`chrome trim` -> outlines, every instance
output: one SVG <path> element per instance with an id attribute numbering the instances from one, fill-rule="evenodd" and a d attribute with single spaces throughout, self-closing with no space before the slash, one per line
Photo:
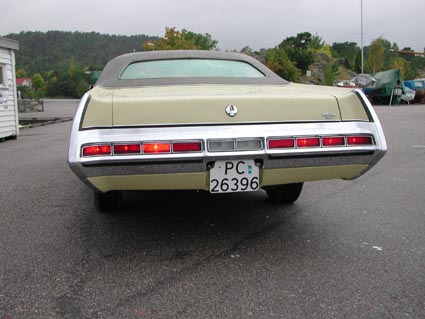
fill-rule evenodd
<path id="1" fill-rule="evenodd" d="M 378 143 L 380 151 L 378 155 L 371 164 L 370 163 L 369 169 L 371 168 L 386 154 L 387 150 L 387 145 L 384 133 L 379 119 L 372 105 L 369 101 L 369 100 L 361 89 L 354 89 L 353 91 L 357 93 L 362 99 L 366 106 L 367 110 L 371 116 L 373 122 L 376 127 L 375 130 L 376 130 L 376 134 L 374 136 L 375 142 Z"/>
<path id="2" fill-rule="evenodd" d="M 374 123 L 366 122 L 339 122 L 337 123 L 326 123 L 316 124 L 308 123 L 295 125 L 289 124 L 235 126 L 228 125 L 217 128 L 197 126 L 189 129 L 181 127 L 175 128 L 147 128 L 107 129 L 73 132 L 71 137 L 69 157 L 70 162 L 90 162 L 90 159 L 80 159 L 75 149 L 79 149 L 81 145 L 87 144 L 116 143 L 126 142 L 130 143 L 135 142 L 170 141 L 169 137 L 173 135 L 173 140 L 185 140 L 189 139 L 202 141 L 206 146 L 209 141 L 234 141 L 248 139 L 253 139 L 252 131 L 261 132 L 262 136 L 255 137 L 265 142 L 269 138 L 304 136 L 355 135 L 372 135 L 376 145 L 366 146 L 350 146 L 350 151 L 379 150 L 386 150 L 386 145 L 380 137 L 378 128 Z M 237 151 L 234 145 L 235 151 L 231 152 L 213 152 L 220 153 L 224 156 L 238 155 L 242 152 L 247 152 L 251 154 L 270 154 L 291 155 L 303 153 L 332 153 L 338 151 L 346 152 L 348 147 L 320 147 L 312 149 L 308 148 L 282 149 L 264 149 L 249 151 Z M 176 158 L 193 157 L 193 154 L 185 154 L 145 155 L 146 159 Z M 210 152 L 207 147 L 198 156 L 207 156 Z M 234 138 L 235 134 L 239 138 Z"/>

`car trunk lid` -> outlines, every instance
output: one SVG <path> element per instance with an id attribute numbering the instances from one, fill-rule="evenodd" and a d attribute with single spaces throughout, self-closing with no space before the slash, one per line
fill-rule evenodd
<path id="1" fill-rule="evenodd" d="M 336 97 L 331 93 L 303 91 L 298 85 L 276 86 L 243 86 L 200 85 L 196 86 L 172 86 L 125 89 L 115 89 L 113 93 L 113 126 L 132 126 L 191 125 L 233 124 L 244 123 L 280 123 L 301 122 L 340 121 L 341 117 Z"/>

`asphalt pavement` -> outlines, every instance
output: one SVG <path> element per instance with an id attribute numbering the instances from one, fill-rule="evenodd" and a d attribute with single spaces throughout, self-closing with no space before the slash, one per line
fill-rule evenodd
<path id="1" fill-rule="evenodd" d="M 17 139 L 0 143 L 0 319 L 35 318 L 346 318 L 408 318 L 425 319 L 425 105 L 396 106 L 375 106 L 383 125 L 389 148 L 385 157 L 367 174 L 353 181 L 336 180 L 306 183 L 299 200 L 293 205 L 272 205 L 264 192 L 214 195 L 192 192 L 129 192 L 125 194 L 125 206 L 121 213 L 103 214 L 96 212 L 91 191 L 73 175 L 66 162 L 71 121 L 22 129 Z M 73 115 L 77 102 L 67 102 L 69 106 L 57 102 L 50 105 L 54 110 Z"/>
<path id="2" fill-rule="evenodd" d="M 43 105 L 44 103 L 43 111 L 41 111 L 41 106 L 33 108 L 33 109 L 26 112 L 19 113 L 19 117 L 25 119 L 34 118 L 72 118 L 78 105 L 79 99 L 43 99 Z"/>
<path id="3" fill-rule="evenodd" d="M 32 108 L 27 108 L 25 111 L 19 112 L 19 119 L 20 129 L 32 128 L 47 125 L 54 124 L 62 122 L 71 121 L 73 117 L 79 102 L 79 99 L 43 99 L 43 105 L 39 104 Z"/>

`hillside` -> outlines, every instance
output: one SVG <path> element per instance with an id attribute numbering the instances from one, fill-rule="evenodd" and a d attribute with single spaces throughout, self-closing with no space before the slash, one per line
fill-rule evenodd
<path id="1" fill-rule="evenodd" d="M 145 35 L 134 35 L 130 36 L 116 35 L 107 35 L 94 32 L 87 33 L 79 32 L 50 31 L 46 32 L 22 32 L 18 34 L 9 34 L 4 37 L 19 41 L 20 48 L 16 55 L 16 69 L 24 69 L 28 74 L 43 73 L 53 70 L 66 70 L 72 65 L 88 67 L 93 70 L 101 70 L 107 61 L 116 56 L 125 53 L 136 51 L 143 51 L 143 43 L 148 40 L 155 40 L 159 37 L 152 37 Z"/>

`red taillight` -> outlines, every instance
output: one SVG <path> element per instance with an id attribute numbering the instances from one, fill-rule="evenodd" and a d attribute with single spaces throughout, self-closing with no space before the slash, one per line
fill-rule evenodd
<path id="1" fill-rule="evenodd" d="M 294 143 L 294 139 L 271 139 L 269 140 L 268 141 L 268 146 L 270 149 L 275 148 L 293 148 L 295 144 Z"/>
<path id="2" fill-rule="evenodd" d="M 113 148 L 114 152 L 114 154 L 139 154 L 141 149 L 140 144 L 138 143 L 136 144 L 114 144 Z"/>
<path id="3" fill-rule="evenodd" d="M 353 146 L 351 145 L 373 145 L 373 141 L 371 136 L 348 136 L 347 139 L 347 145 Z"/>
<path id="4" fill-rule="evenodd" d="M 175 152 L 197 152 L 201 151 L 201 143 L 199 142 L 176 142 L 172 144 L 172 151 Z"/>
<path id="5" fill-rule="evenodd" d="M 171 144 L 169 143 L 144 143 L 142 147 L 143 147 L 143 153 L 166 153 L 170 153 L 171 149 Z"/>
<path id="6" fill-rule="evenodd" d="M 90 146 L 85 146 L 82 148 L 82 152 L 83 156 L 93 156 L 110 155 L 111 153 L 111 146 L 109 145 L 88 145 Z"/>
<path id="7" fill-rule="evenodd" d="M 336 137 L 330 136 L 332 137 L 322 137 L 322 145 L 325 146 L 344 146 L 345 144 L 345 142 L 344 137 L 334 136 Z"/>
<path id="8" fill-rule="evenodd" d="M 304 147 L 316 147 L 320 146 L 320 139 L 315 137 L 311 137 L 313 138 L 297 138 L 296 141 L 296 145 L 301 148 Z"/>

